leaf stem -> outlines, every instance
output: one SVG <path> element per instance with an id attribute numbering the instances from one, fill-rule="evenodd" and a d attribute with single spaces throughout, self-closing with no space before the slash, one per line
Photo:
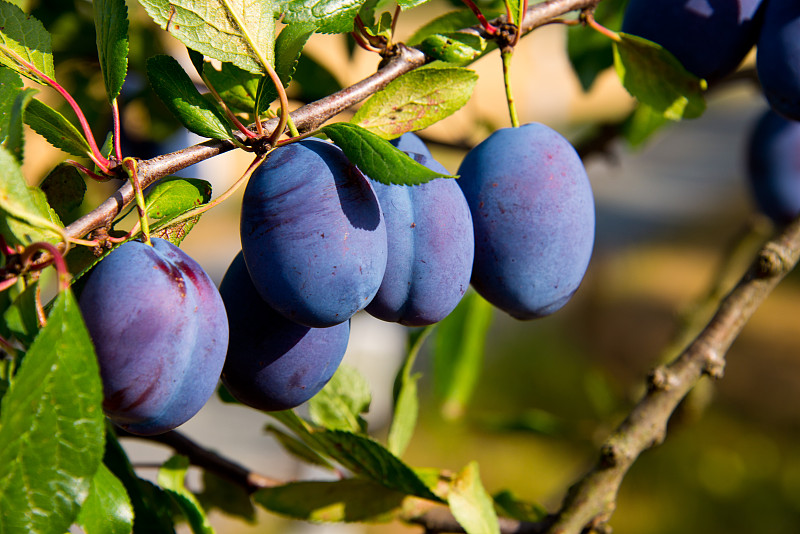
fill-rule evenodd
<path id="1" fill-rule="evenodd" d="M 257 59 L 260 64 L 270 77 L 278 93 L 281 105 L 281 114 L 275 130 L 269 137 L 270 144 L 274 145 L 277 140 L 283 132 L 285 128 L 289 111 L 288 99 L 283 84 L 272 65 L 263 55 L 261 50 L 257 47 L 237 13 L 231 6 L 229 0 L 222 0 L 223 5 L 226 7 L 229 15 L 233 18 L 235 23 L 242 32 L 242 36 Z"/>
<path id="2" fill-rule="evenodd" d="M 606 36 L 616 42 L 621 42 L 621 38 L 619 34 L 603 26 L 597 22 L 594 16 L 594 8 L 583 10 L 581 15 L 588 25 L 590 27 L 596 31 Z"/>
<path id="3" fill-rule="evenodd" d="M 113 138 L 115 157 L 118 162 L 122 161 L 121 138 L 121 125 L 119 105 L 117 98 L 114 98 L 111 103 L 113 127 Z"/>
<path id="4" fill-rule="evenodd" d="M 80 171 L 92 179 L 99 182 L 109 182 L 112 178 L 111 176 L 107 176 L 99 175 L 85 166 L 78 162 L 74 160 L 69 159 L 64 162 L 73 166 Z"/>
<path id="5" fill-rule="evenodd" d="M 0 45 L 5 53 L 20 64 L 24 69 L 31 73 L 42 82 L 56 90 L 67 102 L 76 114 L 91 150 L 90 157 L 104 173 L 109 173 L 110 163 L 102 154 L 99 149 L 87 120 L 80 107 L 74 99 L 60 84 L 43 73 L 36 67 L 14 52 L 3 45 Z"/>
<path id="6" fill-rule="evenodd" d="M 127 158 L 123 160 L 123 164 L 129 176 L 131 182 L 134 189 L 139 219 L 142 229 L 145 244 L 152 246 L 149 229 L 149 224 L 147 218 L 143 193 L 138 174 L 138 165 L 135 159 L 131 158 Z"/>
<path id="7" fill-rule="evenodd" d="M 28 246 L 23 253 L 21 259 L 24 265 L 29 265 L 35 253 L 41 250 L 49 252 L 51 257 L 40 267 L 45 267 L 52 262 L 58 274 L 58 289 L 60 293 L 69 287 L 70 274 L 63 256 L 56 246 L 45 242 L 37 242 Z"/>
<path id="8" fill-rule="evenodd" d="M 519 121 L 514 98 L 512 92 L 510 77 L 510 71 L 511 61 L 513 54 L 513 48 L 510 48 L 501 52 L 501 56 L 503 68 L 503 77 L 507 102 L 511 123 L 513 127 L 519 127 Z"/>
<path id="9" fill-rule="evenodd" d="M 468 6 L 473 12 L 476 16 L 484 30 L 490 35 L 494 35 L 498 32 L 498 28 L 490 23 L 483 14 L 478 6 L 471 0 L 462 0 L 464 4 Z"/>
<path id="10" fill-rule="evenodd" d="M 226 116 L 235 127 L 238 130 L 249 139 L 254 139 L 260 136 L 247 128 L 246 128 L 231 111 L 219 94 L 211 82 L 201 70 L 199 73 L 202 80 L 224 112 Z"/>

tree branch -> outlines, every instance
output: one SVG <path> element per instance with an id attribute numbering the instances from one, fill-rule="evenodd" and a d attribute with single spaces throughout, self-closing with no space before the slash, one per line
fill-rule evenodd
<path id="1" fill-rule="evenodd" d="M 420 51 L 400 44 L 395 55 L 374 74 L 350 87 L 341 90 L 320 100 L 301 107 L 290 114 L 299 131 L 309 131 L 316 128 L 337 114 L 372 95 L 400 76 L 423 65 L 429 59 Z M 162 178 L 197 163 L 229 151 L 236 147 L 230 141 L 210 140 L 181 150 L 139 162 L 140 177 L 143 188 Z M 119 213 L 133 201 L 133 188 L 126 182 L 114 194 L 89 213 L 67 226 L 66 233 L 69 237 L 80 238 L 99 228 L 107 227 Z M 551 0 L 530 6 L 523 21 L 522 32 L 526 33 L 572 11 L 586 9 L 596 5 L 602 0 Z M 277 118 L 262 123 L 267 131 L 277 125 Z M 506 19 L 503 15 L 496 20 L 500 23 Z M 472 29 L 481 33 L 481 27 L 477 26 Z"/>

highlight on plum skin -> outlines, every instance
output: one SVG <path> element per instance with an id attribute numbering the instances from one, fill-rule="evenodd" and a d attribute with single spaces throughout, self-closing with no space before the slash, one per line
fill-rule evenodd
<path id="1" fill-rule="evenodd" d="M 104 411 L 112 422 L 131 433 L 146 435 L 163 433 L 184 423 L 198 412 L 214 392 L 219 379 L 228 345 L 228 323 L 223 302 L 216 287 L 201 266 L 177 247 L 162 239 L 154 238 L 152 247 L 138 241 L 129 241 L 116 248 L 94 268 L 80 296 L 79 305 L 96 350 L 104 391 Z"/>

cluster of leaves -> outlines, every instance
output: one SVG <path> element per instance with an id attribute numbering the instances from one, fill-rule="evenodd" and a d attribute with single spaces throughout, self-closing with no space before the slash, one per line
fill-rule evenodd
<path id="1" fill-rule="evenodd" d="M 196 497 L 182 484 L 189 460 L 177 456 L 162 466 L 156 486 L 139 478 L 103 418 L 101 386 L 94 352 L 71 290 L 63 291 L 49 304 L 46 324 L 37 314 L 37 273 L 23 273 L 18 282 L 0 295 L 2 350 L 0 375 L 0 532 L 63 532 L 77 522 L 85 532 L 172 532 L 176 509 L 182 513 L 195 533 L 212 531 L 203 509 L 217 505 L 252 519 L 252 501 L 276 513 L 311 521 L 377 521 L 420 513 L 433 504 L 445 504 L 469 533 L 498 533 L 497 512 L 524 520 L 539 520 L 542 511 L 503 492 L 491 498 L 483 488 L 474 463 L 455 474 L 411 468 L 399 459 L 411 439 L 418 415 L 417 374 L 411 373 L 416 355 L 429 330 L 419 332 L 395 383 L 395 417 L 385 446 L 369 436 L 361 415 L 371 403 L 367 385 L 359 375 L 344 367 L 310 405 L 310 421 L 290 411 L 274 414 L 281 425 L 266 428 L 290 451 L 304 461 L 348 476 L 340 480 L 290 483 L 260 490 L 233 503 L 219 496 L 233 494 L 225 481 L 206 474 L 206 492 Z M 303 48 L 313 34 L 351 32 L 357 15 L 367 33 L 391 45 L 393 20 L 385 1 L 229 0 L 176 2 L 140 0 L 152 20 L 187 45 L 192 64 L 210 91 L 202 94 L 177 60 L 164 54 L 148 58 L 146 69 L 153 90 L 183 126 L 196 134 L 250 148 L 237 122 L 249 123 L 287 111 L 275 108 L 274 102 L 294 78 L 303 74 Z M 87 185 L 75 165 L 59 164 L 38 187 L 28 187 L 20 169 L 25 155 L 23 124 L 27 124 L 55 147 L 94 166 L 82 170 L 104 179 L 115 177 L 122 161 L 115 127 L 98 148 L 79 108 L 75 110 L 81 127 L 36 97 L 37 90 L 23 87 L 22 76 L 68 96 L 56 80 L 50 35 L 41 23 L 11 3 L 0 1 L 0 174 L 0 235 L 14 252 L 37 242 L 62 243 L 68 238 L 68 224 L 79 216 Z M 328 124 L 315 133 L 329 137 L 371 178 L 387 183 L 414 185 L 438 176 L 394 148 L 387 140 L 429 126 L 455 112 L 470 99 L 477 76 L 464 67 L 497 47 L 475 32 L 460 31 L 475 22 L 472 12 L 463 8 L 428 22 L 408 40 L 426 54 L 431 62 L 398 78 L 366 101 L 349 123 Z M 621 33 L 615 41 L 584 29 L 571 32 L 569 52 L 585 86 L 613 62 L 624 84 L 642 103 L 630 119 L 632 140 L 641 139 L 666 120 L 701 114 L 703 82 L 692 77 L 657 45 Z M 477 381 L 492 308 L 472 294 L 436 330 L 435 369 L 443 413 L 452 417 L 463 413 Z M 211 186 L 205 181 L 165 177 L 150 188 L 141 210 L 157 235 L 179 244 L 200 216 L 172 222 L 211 200 Z M 123 89 L 129 61 L 128 15 L 124 0 L 95 0 L 93 4 L 99 63 L 110 108 L 115 107 Z M 75 281 L 100 259 L 82 247 L 66 256 Z M 610 19 L 621 13 L 619 0 L 605 0 L 596 15 Z M 428 0 L 400 0 L 400 11 L 414 7 Z M 5 250 L 0 268 L 6 269 L 10 257 Z M 276 19 L 285 24 L 277 34 Z"/>

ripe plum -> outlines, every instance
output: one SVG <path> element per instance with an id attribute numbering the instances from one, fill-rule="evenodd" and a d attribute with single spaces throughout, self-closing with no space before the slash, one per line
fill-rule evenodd
<path id="1" fill-rule="evenodd" d="M 593 198 L 590 184 L 580 158 L 567 140 L 547 126 L 533 123 L 518 127 L 497 130 L 468 153 L 460 167 L 458 181 L 471 209 L 475 236 L 475 258 L 471 281 L 476 290 L 491 303 L 518 319 L 530 319 L 547 315 L 562 307 L 577 289 L 586 271 L 593 247 L 595 223 Z"/>
<path id="2" fill-rule="evenodd" d="M 194 260 L 169 242 L 154 237 L 152 247 L 138 241 L 126 242 L 113 251 L 94 268 L 81 294 L 79 304 L 97 353 L 104 391 L 104 411 L 115 424 L 133 433 L 146 435 L 162 433 L 179 426 L 198 412 L 215 390 L 223 365 L 228 343 L 228 321 L 220 295 L 210 278 Z"/>
<path id="3" fill-rule="evenodd" d="M 412 326 L 421 326 L 435 323 L 447 316 L 456 306 L 469 286 L 474 254 L 474 239 L 470 211 L 463 194 L 455 180 L 441 178 L 416 186 L 402 186 L 373 183 L 386 220 L 388 243 L 388 259 L 386 272 L 379 291 L 365 311 L 380 319 Z M 431 157 L 413 153 L 409 155 L 436 172 L 449 174 L 445 168 Z"/>
<path id="4" fill-rule="evenodd" d="M 688 71 L 711 82 L 721 79 L 735 70 L 755 43 L 758 34 L 761 0 L 630 0 L 625 12 L 622 27 L 623 32 L 636 35 L 660 44 L 674 55 Z"/>
<path id="5" fill-rule="evenodd" d="M 368 180 L 335 145 L 316 139 L 308 139 L 277 149 L 253 175 L 244 194 L 240 226 L 243 255 L 254 284 L 260 295 L 276 310 L 291 320 L 311 327 L 325 327 L 344 322 L 370 302 L 378 290 L 386 268 L 387 247 L 385 222 L 375 194 Z"/>
<path id="6" fill-rule="evenodd" d="M 299 405 L 311 398 L 329 381 L 341 361 L 347 346 L 349 335 L 349 320 L 329 328 L 312 328 L 292 322 L 271 308 L 258 294 L 247 270 L 243 256 L 239 253 L 228 268 L 220 286 L 220 293 L 227 309 L 230 326 L 230 342 L 225 365 L 222 374 L 222 381 L 234 397 L 248 406 L 267 411 L 285 410 Z"/>

